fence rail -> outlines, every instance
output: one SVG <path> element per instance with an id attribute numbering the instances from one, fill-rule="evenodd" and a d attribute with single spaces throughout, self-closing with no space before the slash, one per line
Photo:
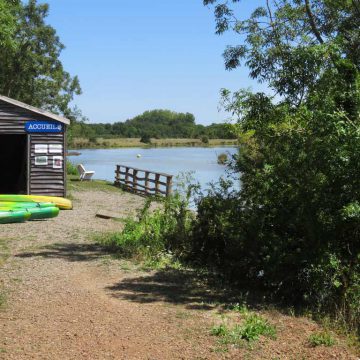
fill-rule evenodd
<path id="1" fill-rule="evenodd" d="M 172 182 L 173 176 L 168 174 L 162 173 L 153 172 L 146 170 L 138 169 L 123 165 L 117 165 L 115 172 L 115 185 L 122 188 L 127 191 L 147 196 L 170 196 L 172 189 Z"/>

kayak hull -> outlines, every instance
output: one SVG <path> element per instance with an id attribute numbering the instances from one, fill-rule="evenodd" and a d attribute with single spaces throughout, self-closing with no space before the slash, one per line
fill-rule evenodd
<path id="1" fill-rule="evenodd" d="M 58 197 L 47 196 L 37 195 L 0 195 L 0 202 L 22 202 L 45 203 L 51 203 L 55 204 L 58 208 L 64 210 L 68 210 L 72 209 L 72 202 L 69 200 L 64 198 Z"/>
<path id="2" fill-rule="evenodd" d="M 59 208 L 54 206 L 53 207 L 41 208 L 29 208 L 28 207 L 27 212 L 30 213 L 30 216 L 28 220 L 33 220 L 44 219 L 53 218 L 59 215 Z"/>
<path id="3" fill-rule="evenodd" d="M 0 209 L 12 209 L 41 208 L 53 207 L 56 205 L 55 204 L 50 202 L 46 203 L 26 202 L 4 202 L 0 201 Z"/>
<path id="4" fill-rule="evenodd" d="M 19 211 L 0 211 L 0 224 L 19 223 L 24 222 L 30 218 L 31 214 L 26 211 L 23 210 Z"/>

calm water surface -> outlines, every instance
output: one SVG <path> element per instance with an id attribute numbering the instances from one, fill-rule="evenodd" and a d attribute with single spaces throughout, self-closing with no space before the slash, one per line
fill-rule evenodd
<path id="1" fill-rule="evenodd" d="M 225 152 L 229 154 L 234 154 L 238 150 L 234 147 L 201 148 L 197 147 L 174 147 L 172 148 L 152 148 L 146 149 L 142 148 L 116 149 L 86 149 L 80 150 L 81 155 L 69 158 L 75 164 L 82 163 L 87 170 L 95 170 L 94 178 L 113 181 L 115 176 L 114 172 L 117 164 L 121 165 L 125 165 L 155 172 L 164 172 L 176 176 L 183 172 L 193 171 L 196 179 L 204 190 L 209 182 L 217 181 L 219 177 L 225 174 L 226 167 L 217 164 L 217 156 L 221 153 Z M 140 154 L 140 159 L 136 156 Z"/>

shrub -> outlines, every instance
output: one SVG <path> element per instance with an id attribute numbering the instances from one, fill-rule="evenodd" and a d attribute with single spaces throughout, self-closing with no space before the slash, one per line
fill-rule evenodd
<path id="1" fill-rule="evenodd" d="M 218 164 L 223 165 L 225 165 L 227 163 L 228 159 L 228 157 L 226 153 L 222 153 L 218 155 L 217 160 Z"/>
<path id="2" fill-rule="evenodd" d="M 332 346 L 335 344 L 335 340 L 334 339 L 330 333 L 326 331 L 324 331 L 320 332 L 314 333 L 309 336 L 309 341 L 310 345 L 314 347 L 322 345 L 327 346 Z"/>
<path id="3" fill-rule="evenodd" d="M 202 143 L 207 144 L 209 144 L 209 139 L 207 135 L 203 135 L 201 138 Z"/>
<path id="4" fill-rule="evenodd" d="M 154 210 L 151 210 L 150 206 L 154 199 L 148 198 L 142 210 L 139 212 L 137 221 L 132 218 L 126 219 L 124 228 L 121 233 L 108 234 L 97 238 L 98 241 L 112 248 L 122 256 L 129 258 L 136 258 L 154 267 L 158 267 L 161 264 L 165 266 L 175 262 L 177 258 L 184 257 L 189 252 L 192 226 L 194 219 L 194 213 L 189 209 L 189 205 L 192 189 L 190 188 L 185 194 L 178 191 L 173 195 L 165 199 L 163 203 Z"/>
<path id="5" fill-rule="evenodd" d="M 141 137 L 140 142 L 147 144 L 151 144 L 151 139 L 149 135 L 147 134 L 143 134 Z"/>
<path id="6" fill-rule="evenodd" d="M 274 339 L 276 338 L 276 331 L 275 327 L 269 324 L 269 323 L 265 318 L 250 311 L 246 311 L 243 315 L 245 317 L 242 323 L 236 325 L 231 328 L 224 324 L 218 326 L 214 326 L 211 330 L 211 335 L 217 336 L 221 338 L 223 343 L 228 344 L 239 344 L 243 340 L 250 342 L 259 340 L 260 336 L 268 337 Z"/>
<path id="7" fill-rule="evenodd" d="M 66 162 L 66 166 L 67 174 L 70 175 L 78 175 L 78 171 L 76 167 L 72 162 L 68 161 Z"/>
<path id="8" fill-rule="evenodd" d="M 194 228 L 193 249 L 195 258 L 210 266 L 215 266 L 232 280 L 247 288 L 265 291 L 268 297 L 296 306 L 311 307 L 315 312 L 331 314 L 334 319 L 353 329 L 359 329 L 360 310 L 360 238 L 360 207 L 358 201 L 360 194 L 360 156 L 360 134 L 358 129 L 343 113 L 330 110 L 330 105 L 322 110 L 312 111 L 302 108 L 290 116 L 286 107 L 264 104 L 267 100 L 257 95 L 249 95 L 246 101 L 251 102 L 250 117 L 241 124 L 241 150 L 231 168 L 241 173 L 241 192 L 231 191 L 224 182 L 198 201 L 198 217 Z"/>

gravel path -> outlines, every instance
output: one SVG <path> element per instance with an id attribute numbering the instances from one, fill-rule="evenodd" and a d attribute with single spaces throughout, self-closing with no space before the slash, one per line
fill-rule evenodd
<path id="1" fill-rule="evenodd" d="M 51 220 L 1 226 L 0 239 L 5 240 L 9 249 L 9 257 L 1 271 L 0 282 L 7 295 L 7 304 L 0 313 L 0 359 L 152 359 L 268 359 L 272 358 L 291 359 L 303 358 L 322 359 L 356 359 L 343 345 L 326 352 L 304 346 L 304 336 L 317 326 L 307 320 L 298 323 L 292 318 L 281 316 L 274 320 L 280 325 L 287 321 L 292 322 L 290 333 L 292 337 L 289 341 L 282 339 L 282 346 L 273 341 L 262 342 L 259 350 L 233 349 L 220 353 L 214 337 L 208 335 L 210 327 L 221 318 L 211 305 L 217 299 L 199 284 L 193 282 L 191 275 L 181 274 L 175 271 L 163 272 L 142 272 L 130 263 L 114 259 L 105 250 L 91 242 L 91 236 L 97 232 L 121 230 L 121 222 L 96 218 L 95 214 L 99 209 L 114 210 L 125 215 L 134 214 L 143 204 L 143 198 L 124 193 L 95 190 L 74 192 L 74 211 L 61 211 L 59 217 Z M 297 357 L 300 352 L 305 357 Z"/>

